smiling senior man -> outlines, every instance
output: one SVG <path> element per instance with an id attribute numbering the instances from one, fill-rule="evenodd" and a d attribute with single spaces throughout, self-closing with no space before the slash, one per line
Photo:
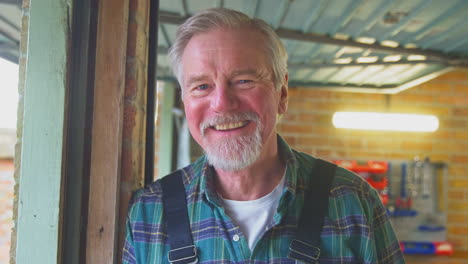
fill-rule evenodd
<path id="1" fill-rule="evenodd" d="M 401 251 L 385 210 L 376 192 L 358 176 L 342 168 L 292 149 L 276 132 L 277 118 L 286 112 L 288 93 L 287 53 L 281 41 L 272 28 L 260 19 L 252 19 L 237 11 L 219 8 L 199 12 L 179 27 L 175 42 L 169 51 L 174 73 L 180 84 L 185 111 L 191 134 L 204 150 L 206 154 L 192 164 L 165 177 L 136 192 L 130 204 L 122 263 L 378 263 L 404 263 Z"/>

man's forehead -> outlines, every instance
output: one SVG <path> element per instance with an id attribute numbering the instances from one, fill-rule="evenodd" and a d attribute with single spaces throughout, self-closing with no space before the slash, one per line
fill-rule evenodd
<path id="1" fill-rule="evenodd" d="M 242 75 L 253 75 L 258 76 L 263 75 L 267 73 L 267 70 L 263 68 L 256 68 L 247 67 L 243 68 L 238 68 L 230 70 L 229 72 L 223 73 L 223 76 L 228 77 L 234 77 Z M 199 72 L 195 72 L 187 73 L 187 76 L 183 76 L 186 78 L 184 78 L 188 83 L 212 78 L 215 77 L 211 75 L 201 71 Z"/>

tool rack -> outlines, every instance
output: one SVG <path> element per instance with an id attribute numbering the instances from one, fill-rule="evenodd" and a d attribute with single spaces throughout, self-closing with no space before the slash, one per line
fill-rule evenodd
<path id="1" fill-rule="evenodd" d="M 446 208 L 447 200 L 447 167 L 445 163 L 432 162 L 427 158 L 423 160 L 416 158 L 411 161 L 367 161 L 345 160 L 334 160 L 335 163 L 356 173 L 362 177 L 377 190 L 387 210 L 400 242 L 404 254 L 447 255 L 453 254 L 453 247 L 447 240 L 446 224 L 447 220 Z"/>

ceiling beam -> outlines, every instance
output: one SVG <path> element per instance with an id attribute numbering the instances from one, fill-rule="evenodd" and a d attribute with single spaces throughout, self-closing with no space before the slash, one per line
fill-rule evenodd
<path id="1" fill-rule="evenodd" d="M 0 49 L 0 58 L 4 59 L 13 63 L 18 64 L 19 60 L 19 57 L 11 54 L 7 52 L 1 51 Z"/>
<path id="2" fill-rule="evenodd" d="M 400 61 L 393 61 L 395 62 L 387 61 L 389 62 L 383 61 L 378 61 L 370 63 L 360 63 L 355 61 L 348 63 L 291 63 L 288 64 L 288 68 L 294 69 L 309 68 L 318 68 L 335 67 L 339 67 L 362 66 L 383 66 L 400 65 L 404 65 L 427 64 L 440 64 L 445 65 L 443 61 L 435 60 L 416 60 L 412 61 L 406 60 L 402 60 Z"/>
<path id="3" fill-rule="evenodd" d="M 19 40 L 17 39 L 9 33 L 5 31 L 0 28 L 0 35 L 1 35 L 5 38 L 9 40 L 13 43 L 19 46 Z"/>
<path id="4" fill-rule="evenodd" d="M 0 51 L 15 51 L 19 50 L 19 47 L 12 43 L 0 42 Z"/>
<path id="5" fill-rule="evenodd" d="M 465 59 L 463 58 L 445 54 L 441 52 L 429 50 L 425 50 L 416 48 L 392 47 L 382 45 L 377 43 L 371 44 L 362 43 L 352 40 L 348 40 L 338 39 L 327 36 L 314 33 L 303 33 L 299 31 L 281 28 L 276 30 L 278 35 L 283 38 L 301 41 L 313 42 L 332 45 L 354 47 L 397 54 L 418 55 L 422 55 L 433 59 L 445 61 L 450 64 L 456 63 L 460 60 Z"/>
<path id="6" fill-rule="evenodd" d="M 0 21 L 4 22 L 6 24 L 11 27 L 15 30 L 19 32 L 20 31 L 20 27 L 19 26 L 15 24 L 11 21 L 1 14 L 0 15 Z"/>
<path id="7" fill-rule="evenodd" d="M 416 48 L 394 47 L 385 46 L 378 43 L 369 44 L 363 43 L 350 39 L 341 39 L 333 38 L 329 36 L 315 33 L 305 33 L 299 30 L 294 30 L 282 28 L 276 29 L 276 33 L 282 38 L 293 40 L 318 43 L 331 45 L 355 47 L 396 54 L 418 55 L 422 55 L 432 60 L 439 60 L 444 63 L 454 66 L 468 66 L 468 60 L 466 57 L 450 55 L 437 51 Z M 180 14 L 164 11 L 160 11 L 159 18 L 162 23 L 173 24 L 177 25 L 182 23 L 188 18 L 178 15 Z"/>
<path id="8" fill-rule="evenodd" d="M 19 7 L 21 6 L 22 1 L 20 0 L 0 0 L 0 4 L 8 4 L 15 5 Z"/>

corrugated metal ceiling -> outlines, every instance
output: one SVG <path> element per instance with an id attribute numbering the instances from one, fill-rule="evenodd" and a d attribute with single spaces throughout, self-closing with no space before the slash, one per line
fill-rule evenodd
<path id="1" fill-rule="evenodd" d="M 19 57 L 20 28 L 21 24 L 21 6 L 20 1 L 14 0 L 0 0 L 0 57 L 8 60 L 13 62 L 17 62 Z"/>
<path id="2" fill-rule="evenodd" d="M 164 79 L 171 78 L 166 53 L 173 41 L 177 25 L 196 11 L 212 7 L 225 7 L 241 11 L 251 16 L 260 18 L 271 24 L 282 38 L 290 56 L 289 66 L 290 86 L 303 86 L 307 87 L 370 92 L 395 93 L 432 78 L 457 66 L 467 67 L 468 63 L 468 1 L 463 0 L 226 0 L 160 0 L 160 20 L 158 40 L 158 78 Z M 0 0 L 0 57 L 14 61 L 18 61 L 21 16 L 20 1 L 14 0 Z"/>
<path id="3" fill-rule="evenodd" d="M 251 16 L 260 18 L 271 24 L 282 38 L 290 56 L 289 64 L 290 86 L 300 85 L 306 87 L 371 92 L 395 93 L 432 78 L 449 70 L 454 66 L 468 66 L 468 1 L 462 0 L 270 0 L 199 0 L 195 1 L 183 0 L 161 0 L 160 9 L 159 47 L 161 55 L 159 59 L 159 77 L 170 77 L 165 52 L 173 41 L 177 25 L 196 11 L 212 7 L 225 7 L 241 11 Z"/>

